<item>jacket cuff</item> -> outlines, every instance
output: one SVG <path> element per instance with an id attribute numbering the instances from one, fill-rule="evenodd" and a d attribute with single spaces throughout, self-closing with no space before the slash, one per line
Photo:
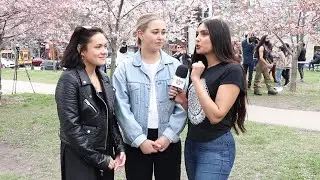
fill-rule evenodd
<path id="1" fill-rule="evenodd" d="M 139 148 L 140 145 L 146 140 L 147 140 L 147 139 L 146 135 L 142 134 L 140 135 L 132 142 L 131 146 L 134 147 Z"/>
<path id="2" fill-rule="evenodd" d="M 169 139 L 169 141 L 173 142 L 174 143 L 178 142 L 180 139 L 181 138 L 169 128 L 166 128 L 164 132 L 163 131 L 163 135 Z"/>
<path id="3" fill-rule="evenodd" d="M 107 154 L 106 159 L 106 163 L 104 163 L 106 164 L 102 163 L 103 166 L 99 169 L 106 171 L 110 170 L 109 169 L 109 167 L 108 167 L 111 160 L 112 159 L 110 155 L 109 157 Z"/>
<path id="4" fill-rule="evenodd" d="M 125 148 L 124 145 L 118 145 L 116 151 L 116 155 L 118 155 L 122 152 L 125 152 Z"/>

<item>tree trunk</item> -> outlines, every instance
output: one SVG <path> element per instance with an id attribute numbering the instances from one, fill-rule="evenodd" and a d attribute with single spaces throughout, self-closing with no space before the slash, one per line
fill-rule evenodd
<path id="1" fill-rule="evenodd" d="M 297 42 L 297 46 L 295 50 L 295 52 L 293 56 L 292 63 L 291 78 L 291 82 L 289 91 L 294 92 L 296 92 L 297 88 L 296 89 L 297 72 L 298 58 L 303 47 L 302 43 L 304 42 L 304 36 L 305 36 L 303 32 L 296 35 L 298 36 L 296 38 Z M 302 12 L 300 12 L 299 15 L 298 23 L 298 27 L 300 27 L 300 23 L 304 28 L 306 18 Z"/>
<path id="2" fill-rule="evenodd" d="M 110 76 L 111 82 L 112 80 L 112 76 L 114 72 L 116 67 L 116 63 L 115 60 L 116 62 L 117 50 L 117 37 L 112 37 L 111 40 L 111 59 Z"/>
<path id="3" fill-rule="evenodd" d="M 2 64 L 1 59 L 2 59 L 0 56 L 0 66 L 1 64 L 0 71 L 0 107 L 2 104 Z M 3 43 L 2 34 L 0 34 L 0 49 L 1 51 L 2 43 Z"/>
<path id="4" fill-rule="evenodd" d="M 298 57 L 299 57 L 301 50 L 301 46 L 299 45 L 297 45 L 297 47 L 296 51 L 293 56 L 292 62 L 291 77 L 290 89 L 288 90 L 291 92 L 296 92 L 296 87 L 297 71 Z"/>

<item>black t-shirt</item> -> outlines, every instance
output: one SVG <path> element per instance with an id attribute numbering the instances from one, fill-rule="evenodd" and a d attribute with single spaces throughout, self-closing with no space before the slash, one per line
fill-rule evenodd
<path id="1" fill-rule="evenodd" d="M 188 91 L 188 128 L 187 139 L 191 140 L 196 141 L 204 142 L 213 140 L 219 137 L 227 132 L 232 128 L 232 124 L 231 115 L 233 111 L 234 105 L 226 115 L 219 123 L 215 124 L 211 124 L 207 117 L 206 117 L 197 97 L 193 84 L 190 84 Z M 238 97 L 245 95 L 245 88 L 244 73 L 240 64 L 221 64 L 216 65 L 205 70 L 202 76 L 201 80 L 203 84 L 210 96 L 213 101 L 215 101 L 216 96 L 219 86 L 225 84 L 234 84 L 240 87 L 240 93 Z M 240 100 L 238 98 L 236 101 Z"/>

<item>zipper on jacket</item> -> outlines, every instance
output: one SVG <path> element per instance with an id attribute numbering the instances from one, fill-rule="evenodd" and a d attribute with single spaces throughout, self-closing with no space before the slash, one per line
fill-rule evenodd
<path id="1" fill-rule="evenodd" d="M 105 101 L 101 98 L 99 94 L 97 92 L 96 96 L 97 95 L 99 99 L 103 102 L 106 107 L 106 112 L 107 116 L 106 121 L 106 136 L 105 134 L 106 138 L 105 143 L 104 150 L 106 150 L 108 135 L 108 117 L 109 119 L 108 115 L 109 117 L 108 111 L 108 107 Z"/>
<path id="2" fill-rule="evenodd" d="M 91 103 L 86 99 L 84 99 L 84 102 L 89 106 L 97 113 L 97 111 Z"/>

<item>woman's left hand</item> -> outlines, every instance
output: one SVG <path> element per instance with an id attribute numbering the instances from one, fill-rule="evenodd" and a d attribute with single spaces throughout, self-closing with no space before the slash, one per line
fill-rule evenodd
<path id="1" fill-rule="evenodd" d="M 192 69 L 191 74 L 190 76 L 192 81 L 199 79 L 200 79 L 201 76 L 205 68 L 204 63 L 203 65 L 202 61 L 198 61 L 198 62 L 192 64 Z"/>
<path id="2" fill-rule="evenodd" d="M 115 161 L 114 159 L 115 163 L 115 167 L 114 170 L 116 171 L 120 168 L 124 166 L 126 161 L 126 157 L 125 152 L 120 152 L 120 154 L 116 156 Z"/>
<path id="3" fill-rule="evenodd" d="M 170 144 L 170 140 L 166 137 L 164 136 L 160 136 L 155 142 L 161 145 L 161 148 L 156 149 L 160 152 L 162 152 L 166 150 Z"/>

